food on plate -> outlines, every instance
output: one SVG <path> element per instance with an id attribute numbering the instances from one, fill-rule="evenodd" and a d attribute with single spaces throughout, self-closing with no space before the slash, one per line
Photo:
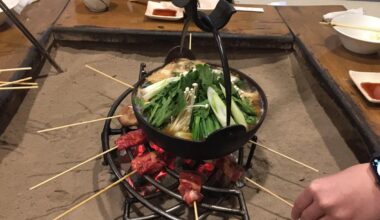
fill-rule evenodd
<path id="1" fill-rule="evenodd" d="M 165 162 L 158 157 L 157 153 L 153 152 L 149 152 L 137 157 L 136 157 L 132 160 L 131 165 L 132 169 L 136 171 L 139 175 L 152 174 L 154 174 L 160 171 L 166 166 Z"/>
<path id="2" fill-rule="evenodd" d="M 118 150 L 125 150 L 131 147 L 139 145 L 144 143 L 148 140 L 147 139 L 142 129 L 136 129 L 138 130 L 131 131 L 127 133 L 122 135 L 115 141 L 115 145 L 119 146 L 118 147 Z"/>
<path id="3" fill-rule="evenodd" d="M 199 202 L 203 199 L 203 195 L 201 193 L 202 177 L 198 174 L 194 172 L 188 171 L 181 171 L 179 175 L 179 184 L 178 189 L 184 201 L 190 206 L 192 206 L 194 202 Z"/>
<path id="4" fill-rule="evenodd" d="M 176 10 L 168 9 L 154 9 L 152 14 L 154 15 L 163 16 L 174 16 L 172 17 L 176 16 L 177 12 Z"/>
<path id="5" fill-rule="evenodd" d="M 375 83 L 365 82 L 360 84 L 362 85 L 361 86 L 367 93 L 371 98 L 380 100 L 380 83 Z"/>
<path id="6" fill-rule="evenodd" d="M 134 100 L 137 105 L 139 110 L 150 125 L 161 130 L 165 134 L 188 140 L 202 141 L 209 135 L 217 130 L 227 126 L 226 118 L 227 118 L 225 99 L 226 94 L 224 86 L 224 79 L 222 71 L 218 68 L 209 65 L 200 61 L 196 61 L 184 59 L 180 59 L 170 63 L 148 76 L 143 84 L 139 87 L 136 99 Z M 247 80 L 240 77 L 232 71 L 231 76 L 232 89 L 231 118 L 230 120 L 231 124 L 242 124 L 248 131 L 255 126 L 262 110 L 260 97 L 258 93 L 255 89 L 250 87 Z"/>
<path id="7" fill-rule="evenodd" d="M 124 116 L 119 117 L 118 119 L 121 125 L 128 127 L 131 126 L 136 126 L 137 124 L 138 123 L 133 110 L 132 106 L 122 106 L 120 110 L 119 109 L 119 114 Z"/>

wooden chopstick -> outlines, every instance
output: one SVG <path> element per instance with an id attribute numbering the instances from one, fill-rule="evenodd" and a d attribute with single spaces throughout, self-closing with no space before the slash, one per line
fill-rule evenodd
<path id="1" fill-rule="evenodd" d="M 195 200 L 193 203 L 193 204 L 195 220 L 199 220 L 198 211 L 197 204 Z"/>
<path id="2" fill-rule="evenodd" d="M 275 193 L 273 192 L 261 185 L 249 178 L 245 177 L 246 180 L 257 187 L 269 194 L 286 204 L 291 207 L 293 207 L 293 204 L 284 199 Z"/>
<path id="3" fill-rule="evenodd" d="M 102 156 L 108 153 L 117 149 L 118 147 L 119 146 L 115 146 L 105 151 L 90 158 L 70 168 L 65 170 L 65 171 L 60 172 L 60 173 L 53 176 L 48 179 L 37 184 L 29 188 L 29 190 L 32 190 L 37 188 L 59 177 L 81 166 Z"/>
<path id="4" fill-rule="evenodd" d="M 37 89 L 40 87 L 36 86 L 21 86 L 17 87 L 0 87 L 0 90 L 16 90 L 31 89 Z"/>
<path id="5" fill-rule="evenodd" d="M 20 82 L 14 85 L 25 85 L 32 86 L 36 86 L 39 84 L 35 82 Z M 0 84 L 4 84 L 10 82 L 8 81 L 0 81 Z"/>
<path id="6" fill-rule="evenodd" d="M 293 158 L 277 151 L 273 149 L 254 141 L 250 140 L 249 142 L 258 146 L 264 149 L 276 154 L 285 158 L 300 165 L 305 167 L 315 172 L 319 172 L 319 170 L 308 165 Z"/>
<path id="7" fill-rule="evenodd" d="M 0 84 L 0 87 L 3 87 L 11 85 L 20 83 L 21 82 L 27 81 L 32 79 L 32 77 L 28 77 L 14 81 L 7 82 L 2 84 Z"/>
<path id="8" fill-rule="evenodd" d="M 134 87 L 131 85 L 120 80 L 116 79 L 113 77 L 103 72 L 92 67 L 88 65 L 85 65 L 85 67 L 94 71 L 110 79 L 115 81 L 128 87 L 133 89 Z"/>
<path id="9" fill-rule="evenodd" d="M 71 127 L 81 125 L 95 122 L 104 121 L 110 119 L 119 118 L 123 116 L 124 115 L 117 115 L 115 116 L 114 116 L 102 118 L 86 121 L 74 123 L 66 125 L 64 125 L 56 127 L 46 129 L 37 131 L 38 133 L 42 133 L 55 130 Z"/>
<path id="10" fill-rule="evenodd" d="M 362 26 L 349 25 L 336 23 L 328 22 L 319 22 L 320 24 L 330 26 L 332 27 L 335 26 L 349 28 L 353 29 L 357 29 L 361 30 L 370 31 L 378 33 L 380 33 L 380 29 L 376 29 L 368 27 Z"/>
<path id="11" fill-rule="evenodd" d="M 118 180 L 104 188 L 88 198 L 84 200 L 78 204 L 61 214 L 53 219 L 53 220 L 57 220 L 61 218 L 75 210 L 83 205 L 89 201 L 95 198 L 101 194 L 107 191 L 113 187 L 117 185 L 132 175 L 136 173 L 136 170 L 135 170 L 131 172 L 122 177 Z"/>
<path id="12" fill-rule="evenodd" d="M 30 70 L 33 68 L 29 67 L 22 67 L 20 68 L 14 68 L 4 69 L 0 69 L 0 73 L 2 72 L 17 71 L 26 70 Z"/>

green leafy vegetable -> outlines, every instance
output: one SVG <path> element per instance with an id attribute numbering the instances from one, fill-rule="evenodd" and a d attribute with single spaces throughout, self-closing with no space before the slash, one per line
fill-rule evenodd
<path id="1" fill-rule="evenodd" d="M 170 118 L 178 115 L 180 111 L 184 108 L 186 104 L 183 92 L 180 87 L 179 81 L 175 81 L 168 84 L 165 89 L 161 90 L 144 106 L 142 110 L 144 114 L 148 117 L 148 122 L 152 125 L 160 128 L 167 124 L 170 120 Z"/>
<path id="2" fill-rule="evenodd" d="M 170 77 L 172 78 L 168 78 L 155 83 L 148 86 L 143 89 L 141 89 L 141 91 L 143 95 L 143 99 L 148 101 L 149 100 L 156 95 L 162 90 L 169 84 L 172 82 L 176 82 L 176 81 L 180 80 L 180 77 Z"/>
<path id="3" fill-rule="evenodd" d="M 216 130 L 221 128 L 221 126 L 216 117 L 213 113 L 210 108 L 194 108 L 193 113 L 193 118 L 191 123 L 191 127 L 192 139 L 197 141 L 205 139 L 207 136 Z M 208 100 L 203 100 L 205 101 L 195 104 L 198 105 L 204 105 L 208 104 Z"/>

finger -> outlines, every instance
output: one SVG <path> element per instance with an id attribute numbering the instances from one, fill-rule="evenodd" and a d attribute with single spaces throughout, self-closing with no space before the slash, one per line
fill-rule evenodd
<path id="1" fill-rule="evenodd" d="M 301 215 L 305 208 L 307 208 L 313 201 L 313 197 L 311 192 L 309 188 L 307 188 L 299 195 L 294 204 L 294 206 L 291 213 L 292 219 L 299 219 Z"/>
<path id="2" fill-rule="evenodd" d="M 314 202 L 305 209 L 304 210 L 301 215 L 301 220 L 316 220 L 321 218 L 325 214 L 323 210 L 318 204 L 318 203 L 314 201 Z"/>

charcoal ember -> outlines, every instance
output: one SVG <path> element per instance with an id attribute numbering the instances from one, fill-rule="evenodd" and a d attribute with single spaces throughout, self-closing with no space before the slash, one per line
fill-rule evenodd
<path id="1" fill-rule="evenodd" d="M 199 202 L 203 199 L 203 195 L 201 194 L 202 178 L 198 173 L 189 171 L 181 171 L 179 175 L 179 179 L 180 185 L 179 183 L 178 189 L 183 199 L 189 206 L 193 206 L 194 201 L 195 202 Z"/>
<path id="2" fill-rule="evenodd" d="M 223 158 L 215 160 L 215 169 L 209 177 L 208 181 L 207 182 L 208 185 L 212 185 L 218 187 L 228 187 L 232 184 L 237 182 L 240 178 L 241 179 L 244 174 L 244 169 L 239 165 L 235 162 L 231 156 L 228 156 Z"/>
<path id="3" fill-rule="evenodd" d="M 213 174 L 215 170 L 215 167 L 214 163 L 210 162 L 206 162 L 204 163 L 199 165 L 197 169 L 197 172 L 203 175 L 207 178 L 208 178 Z"/>
<path id="4" fill-rule="evenodd" d="M 138 175 L 133 175 L 128 178 L 132 181 L 132 186 L 137 189 L 137 188 L 141 188 L 146 186 L 146 185 L 150 183 L 142 176 Z"/>
<path id="5" fill-rule="evenodd" d="M 161 171 L 154 177 L 155 181 L 160 182 L 166 177 L 167 177 L 167 172 L 165 171 Z"/>
<path id="6" fill-rule="evenodd" d="M 134 146 L 138 145 L 143 144 L 147 141 L 146 136 L 142 130 L 143 129 L 136 129 L 138 130 L 131 131 L 127 133 L 120 136 L 115 142 L 115 143 L 118 147 L 119 150 L 127 149 Z"/>
<path id="7" fill-rule="evenodd" d="M 166 166 L 165 162 L 158 157 L 157 153 L 153 152 L 149 152 L 133 159 L 131 163 L 131 165 L 132 169 L 136 171 L 139 175 L 150 174 L 154 174 L 160 171 Z"/>
<path id="8" fill-rule="evenodd" d="M 138 175 L 134 175 L 129 178 L 127 178 L 127 182 L 142 196 L 145 196 L 155 192 L 155 187 L 148 183 L 142 176 L 138 176 L 138 178 L 134 177 Z"/>
<path id="9" fill-rule="evenodd" d="M 151 142 L 150 145 L 151 148 L 158 153 L 161 154 L 165 153 L 164 149 L 163 149 L 157 145 Z"/>
<path id="10" fill-rule="evenodd" d="M 144 154 L 146 150 L 145 146 L 142 144 L 139 145 L 135 147 L 131 147 L 130 150 L 133 156 L 134 157 L 138 157 Z M 129 155 L 125 152 L 125 154 L 119 154 L 118 161 L 120 163 L 130 163 L 131 161 Z M 126 150 L 122 150 L 124 151 Z M 120 150 L 119 152 L 121 152 Z"/>
<path id="11" fill-rule="evenodd" d="M 223 186 L 227 186 L 238 181 L 244 174 L 244 169 L 239 165 L 235 162 L 231 156 L 227 156 L 225 157 L 217 160 L 215 164 L 215 166 L 219 169 L 216 173 L 215 177 Z"/>

